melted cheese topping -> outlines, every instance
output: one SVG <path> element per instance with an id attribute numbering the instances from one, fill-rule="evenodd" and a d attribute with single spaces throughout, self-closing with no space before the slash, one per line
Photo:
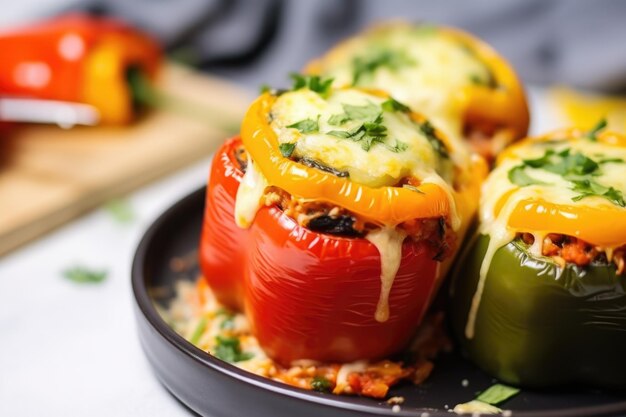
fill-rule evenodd
<path id="1" fill-rule="evenodd" d="M 322 74 L 334 78 L 336 86 L 351 85 L 355 71 L 355 63 L 359 60 L 367 62 L 373 60 L 386 49 L 398 57 L 395 65 L 391 59 L 391 65 L 380 65 L 372 72 L 365 73 L 359 79 L 356 85 L 377 88 L 387 91 L 397 99 L 421 111 L 437 126 L 456 142 L 458 152 L 463 152 L 465 146 L 461 145 L 464 100 L 463 89 L 475 83 L 488 84 L 492 76 L 488 68 L 467 46 L 436 28 L 403 24 L 393 24 L 351 39 L 329 54 L 322 63 Z"/>
<path id="2" fill-rule="evenodd" d="M 239 187 L 237 191 L 234 214 L 235 222 L 240 228 L 249 228 L 262 204 L 261 201 L 268 183 L 264 176 L 258 169 L 250 157 L 248 157 L 248 163 L 247 168 Z"/>
<path id="3" fill-rule="evenodd" d="M 424 181 L 436 182 L 440 176 L 448 183 L 452 178 L 452 163 L 439 155 L 417 125 L 405 113 L 382 111 L 382 125 L 388 129 L 384 144 L 374 143 L 369 150 L 363 150 L 361 142 L 329 135 L 333 131 L 352 131 L 364 122 L 360 120 L 349 120 L 340 126 L 330 125 L 329 120 L 332 116 L 344 114 L 344 105 L 359 106 L 374 105 L 380 107 L 386 99 L 355 89 L 336 90 L 326 99 L 307 89 L 284 93 L 278 97 L 272 108 L 273 120 L 271 124 L 277 135 L 279 143 L 297 143 L 292 157 L 299 158 L 306 157 L 340 171 L 345 171 L 349 173 L 351 181 L 372 187 L 393 186 L 406 176 L 413 176 Z M 301 133 L 298 129 L 286 127 L 304 120 L 318 121 L 319 130 L 315 132 Z M 388 149 L 395 147 L 399 142 L 406 145 L 406 149 L 395 151 Z"/>
<path id="4" fill-rule="evenodd" d="M 402 244 L 407 235 L 403 232 L 394 228 L 385 227 L 371 232 L 367 234 L 366 239 L 372 243 L 378 249 L 381 259 L 381 290 L 375 314 L 375 319 L 379 322 L 384 322 L 388 320 L 390 311 L 389 308 L 389 297 L 391 289 L 401 262 L 402 254 Z"/>
<path id="5" fill-rule="evenodd" d="M 484 235 L 488 235 L 490 239 L 488 247 L 481 265 L 478 285 L 472 301 L 464 335 L 469 339 L 473 338 L 476 318 L 489 268 L 496 251 L 513 240 L 518 232 L 528 232 L 534 234 L 535 242 L 529 251 L 534 256 L 541 257 L 543 238 L 552 231 L 548 222 L 543 230 L 515 230 L 509 226 L 509 220 L 513 212 L 523 201 L 541 199 L 553 203 L 577 207 L 596 207 L 622 211 L 626 216 L 626 210 L 599 196 L 590 196 L 576 201 L 572 199 L 582 193 L 573 190 L 573 184 L 562 176 L 539 168 L 526 167 L 524 171 L 529 177 L 542 183 L 520 187 L 509 179 L 509 173 L 513 168 L 521 165 L 523 159 L 534 159 L 541 158 L 549 148 L 557 153 L 569 148 L 571 154 L 579 152 L 597 162 L 608 159 L 619 159 L 626 162 L 626 148 L 612 146 L 582 138 L 582 139 L 553 143 L 529 141 L 510 148 L 501 160 L 498 166 L 483 184 L 479 214 L 481 223 L 479 232 Z M 594 181 L 606 187 L 612 187 L 626 195 L 626 179 L 624 163 L 609 162 L 600 164 L 599 174 L 592 177 Z M 504 196 L 508 196 L 496 215 L 497 208 Z"/>

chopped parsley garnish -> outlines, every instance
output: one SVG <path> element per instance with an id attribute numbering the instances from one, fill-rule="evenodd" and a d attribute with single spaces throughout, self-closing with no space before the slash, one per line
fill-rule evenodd
<path id="1" fill-rule="evenodd" d="M 271 86 L 270 86 L 267 84 L 262 84 L 259 88 L 259 92 L 262 94 L 269 92 L 272 90 Z"/>
<path id="2" fill-rule="evenodd" d="M 332 383 L 326 378 L 322 376 L 316 376 L 312 379 L 311 384 L 311 388 L 316 391 L 321 392 L 330 392 L 332 387 Z"/>
<path id="3" fill-rule="evenodd" d="M 612 187 L 605 187 L 590 179 L 585 179 L 581 180 L 572 180 L 571 182 L 574 184 L 573 191 L 582 193 L 572 198 L 573 201 L 577 201 L 590 196 L 595 196 L 602 197 L 621 207 L 626 207 L 626 202 L 624 199 L 622 192 Z"/>
<path id="4" fill-rule="evenodd" d="M 597 141 L 597 134 L 607 126 L 607 120 L 605 119 L 601 119 L 587 134 L 587 138 L 592 141 Z"/>
<path id="5" fill-rule="evenodd" d="M 94 271 L 81 266 L 77 266 L 70 268 L 63 271 L 63 276 L 67 279 L 76 283 L 100 283 L 104 281 L 107 277 L 108 273 L 104 270 Z"/>
<path id="6" fill-rule="evenodd" d="M 283 143 L 279 145 L 279 150 L 281 153 L 283 157 L 288 158 L 292 155 L 295 149 L 296 145 L 296 143 Z"/>
<path id="7" fill-rule="evenodd" d="M 353 85 L 357 85 L 362 79 L 365 76 L 371 75 L 376 72 L 379 68 L 386 67 L 394 71 L 404 66 L 414 65 L 415 61 L 408 57 L 406 53 L 401 51 L 385 49 L 381 49 L 368 56 L 354 58 L 353 63 Z"/>
<path id="8" fill-rule="evenodd" d="M 317 75 L 303 75 L 294 73 L 289 76 L 293 79 L 293 85 L 292 90 L 298 90 L 303 88 L 307 88 L 317 93 L 324 98 L 327 97 L 330 92 L 332 84 L 334 80 L 333 78 L 328 78 L 324 79 Z"/>
<path id="9" fill-rule="evenodd" d="M 426 137 L 432 147 L 440 156 L 445 158 L 449 158 L 449 154 L 447 149 L 445 145 L 437 135 L 435 130 L 431 123 L 427 119 L 423 122 L 418 124 L 419 128 Z"/>
<path id="10" fill-rule="evenodd" d="M 242 352 L 240 344 L 240 340 L 236 337 L 232 337 L 216 336 L 216 346 L 214 356 L 224 361 L 232 363 L 248 360 L 252 358 L 253 354 L 249 352 Z"/>
<path id="11" fill-rule="evenodd" d="M 134 213 L 130 205 L 126 200 L 118 199 L 114 199 L 105 203 L 104 207 L 117 222 L 122 223 L 128 223 L 135 219 Z"/>
<path id="12" fill-rule="evenodd" d="M 388 144 L 383 144 L 383 146 L 392 152 L 397 153 L 402 152 L 408 149 L 408 145 L 405 143 L 398 140 L 396 140 L 396 142 L 394 146 L 386 145 Z"/>
<path id="13" fill-rule="evenodd" d="M 346 117 L 350 120 L 359 120 L 359 121 L 379 123 L 382 121 L 381 116 L 381 108 L 372 102 L 368 102 L 367 104 L 361 106 L 346 104 L 342 105 Z"/>
<path id="14" fill-rule="evenodd" d="M 311 133 L 319 131 L 319 125 L 318 121 L 319 119 L 319 115 L 317 120 L 309 119 L 305 119 L 292 124 L 287 126 L 287 128 L 293 128 L 297 129 L 301 133 Z"/>
<path id="15" fill-rule="evenodd" d="M 406 105 L 398 101 L 393 98 L 389 98 L 389 99 L 382 103 L 382 106 L 383 110 L 390 112 L 396 112 L 394 111 L 405 112 L 409 112 L 410 108 Z"/>
<path id="16" fill-rule="evenodd" d="M 573 184 L 572 191 L 580 193 L 571 199 L 575 202 L 587 197 L 596 196 L 604 198 L 621 207 L 626 207 L 626 204 L 622 192 L 612 187 L 605 187 L 593 179 L 601 174 L 600 165 L 606 161 L 596 161 L 578 151 L 573 153 L 569 147 L 559 152 L 550 149 L 546 150 L 543 156 L 535 159 L 524 159 L 522 164 L 512 168 L 508 173 L 508 177 L 511 182 L 521 187 L 531 185 L 547 185 L 546 183 L 535 179 L 527 174 L 526 168 L 541 169 L 548 172 L 559 175 Z M 609 159 L 609 162 L 624 162 L 621 160 Z"/>
<path id="17" fill-rule="evenodd" d="M 533 178 L 528 175 L 525 171 L 525 168 L 522 164 L 521 166 L 517 166 L 511 169 L 508 173 L 508 177 L 511 182 L 512 183 L 521 187 L 532 185 L 547 185 L 547 183 Z"/>
<path id="18" fill-rule="evenodd" d="M 476 399 L 478 401 L 493 405 L 497 405 L 502 403 L 508 400 L 516 395 L 520 392 L 520 389 L 501 384 L 495 384 L 490 387 L 481 393 Z"/>
<path id="19" fill-rule="evenodd" d="M 332 115 L 328 120 L 328 124 L 334 126 L 340 126 L 346 122 L 350 120 L 350 118 L 344 113 L 345 114 L 340 114 Z"/>
<path id="20" fill-rule="evenodd" d="M 198 323 L 194 331 L 189 340 L 191 344 L 197 345 L 202 335 L 206 329 L 207 325 L 207 321 L 205 317 L 202 317 Z"/>

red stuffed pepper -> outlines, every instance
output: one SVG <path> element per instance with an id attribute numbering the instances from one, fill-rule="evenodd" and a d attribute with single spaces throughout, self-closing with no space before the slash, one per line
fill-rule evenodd
<path id="1" fill-rule="evenodd" d="M 229 140 L 216 154 L 209 183 L 201 246 L 201 263 L 203 274 L 221 302 L 244 310 L 262 347 L 270 357 L 286 364 L 298 359 L 345 362 L 385 357 L 402 349 L 415 331 L 441 281 L 476 208 L 479 185 L 485 174 L 484 160 L 476 159 L 464 166 L 452 162 L 453 145 L 422 116 L 380 91 L 352 88 L 332 89 L 329 83 L 315 76 L 297 78 L 293 91 L 263 94 L 250 108 L 243 122 L 242 137 Z"/>
<path id="2" fill-rule="evenodd" d="M 0 49 L 2 53 L 2 68 L 0 72 L 0 95 L 23 96 L 83 103 L 93 105 L 99 112 L 101 122 L 115 124 L 128 123 L 133 119 L 134 111 L 133 93 L 128 79 L 129 71 L 139 71 L 149 78 L 155 78 L 161 59 L 161 53 L 157 43 L 146 35 L 118 21 L 78 14 L 72 14 L 22 28 L 0 32 Z"/>

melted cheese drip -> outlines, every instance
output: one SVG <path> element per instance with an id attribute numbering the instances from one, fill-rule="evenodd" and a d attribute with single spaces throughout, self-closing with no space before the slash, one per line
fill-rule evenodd
<path id="1" fill-rule="evenodd" d="M 267 181 L 260 171 L 256 167 L 256 166 L 249 156 L 247 168 L 237 192 L 234 213 L 236 225 L 242 228 L 249 228 L 262 204 L 261 200 L 268 185 Z"/>
<path id="2" fill-rule="evenodd" d="M 473 400 L 466 403 L 457 404 L 452 411 L 457 414 L 470 414 L 474 415 L 489 414 L 498 414 L 502 412 L 500 408 L 481 401 Z"/>
<path id="3" fill-rule="evenodd" d="M 367 361 L 357 361 L 355 362 L 341 365 L 337 375 L 335 388 L 333 392 L 336 393 L 342 393 L 348 384 L 348 376 L 352 373 L 359 373 L 363 372 L 367 369 L 368 363 Z"/>
<path id="4" fill-rule="evenodd" d="M 550 232 L 550 225 L 546 223 L 546 230 L 531 231 L 511 229 L 508 225 L 510 216 L 521 201 L 542 199 L 559 204 L 566 204 L 572 206 L 608 206 L 616 210 L 624 210 L 599 197 L 590 197 L 577 201 L 571 199 L 579 193 L 571 190 L 572 185 L 561 176 L 541 169 L 526 169 L 526 173 L 531 177 L 544 183 L 520 187 L 512 183 L 508 178 L 509 171 L 520 164 L 522 159 L 534 159 L 542 156 L 549 147 L 544 144 L 529 143 L 510 149 L 505 158 L 490 175 L 482 187 L 480 210 L 480 233 L 489 236 L 490 240 L 481 266 L 478 284 L 471 304 L 464 335 L 471 340 L 474 336 L 476 319 L 490 265 L 496 251 L 513 240 L 517 232 L 531 232 L 535 240 L 529 251 L 533 256 L 542 257 L 543 238 Z M 626 159 L 626 149 L 582 139 L 575 141 L 569 141 L 552 148 L 558 152 L 569 147 L 573 152 L 578 151 L 597 160 L 605 157 Z M 601 165 L 602 174 L 593 179 L 606 186 L 612 186 L 626 194 L 626 177 L 623 170 L 623 164 L 610 163 Z M 495 216 L 496 207 L 502 197 L 507 193 L 511 193 L 497 216 Z"/>
<path id="5" fill-rule="evenodd" d="M 401 262 L 402 254 L 402 245 L 407 234 L 395 228 L 385 227 L 373 231 L 367 234 L 365 238 L 373 244 L 378 249 L 381 260 L 381 289 L 375 315 L 375 319 L 379 322 L 384 322 L 388 320 L 389 316 L 389 297 L 391 289 Z"/>

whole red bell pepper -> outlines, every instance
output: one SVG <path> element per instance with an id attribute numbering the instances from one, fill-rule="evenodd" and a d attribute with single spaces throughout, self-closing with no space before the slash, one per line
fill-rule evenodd
<path id="1" fill-rule="evenodd" d="M 80 14 L 70 14 L 32 25 L 0 32 L 0 50 L 2 54 L 2 65 L 0 69 L 0 95 L 9 95 L 68 101 L 89 104 L 97 108 L 102 122 L 116 124 L 130 122 L 133 118 L 133 95 L 127 78 L 129 69 L 139 70 L 151 79 L 155 77 L 161 61 L 161 53 L 158 44 L 148 36 L 117 20 Z"/>
<path id="2" fill-rule="evenodd" d="M 243 308 L 252 324 L 254 332 L 267 354 L 285 363 L 298 359 L 310 359 L 349 362 L 359 359 L 384 357 L 404 346 L 424 314 L 430 298 L 438 282 L 438 262 L 432 259 L 436 254 L 427 244 L 404 240 L 401 266 L 396 276 L 389 301 L 390 317 L 386 322 L 378 322 L 374 316 L 380 293 L 380 256 L 376 247 L 367 240 L 339 237 L 314 232 L 300 226 L 276 207 L 264 207 L 258 212 L 251 229 L 242 229 L 236 225 L 233 216 L 236 192 L 243 174 L 235 155 L 236 149 L 242 145 L 238 137 L 226 142 L 215 155 L 209 182 L 200 250 L 200 261 L 204 276 L 221 303 L 234 308 Z M 420 278 L 415 280 L 415 271 L 419 271 Z"/>

